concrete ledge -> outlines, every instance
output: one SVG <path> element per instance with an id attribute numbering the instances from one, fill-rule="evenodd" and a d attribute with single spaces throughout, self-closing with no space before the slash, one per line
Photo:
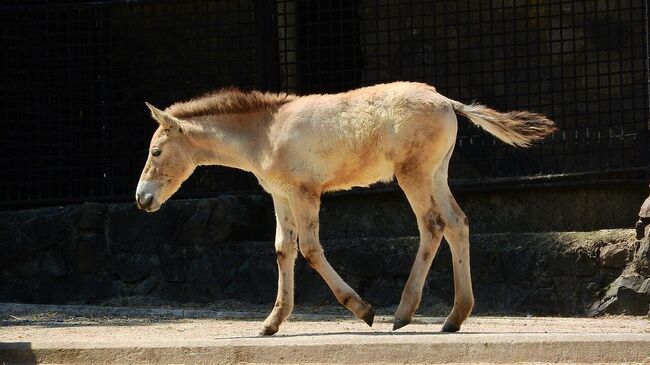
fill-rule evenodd
<path id="1" fill-rule="evenodd" d="M 573 363 L 641 363 L 650 360 L 650 320 L 642 317 L 608 317 L 599 319 L 510 317 L 471 317 L 458 334 L 445 334 L 438 332 L 443 319 L 436 317 L 420 317 L 402 331 L 391 332 L 391 316 L 381 314 L 373 328 L 346 316 L 302 315 L 287 321 L 276 336 L 262 338 L 255 336 L 261 325 L 261 319 L 241 320 L 241 312 L 228 313 L 222 312 L 219 319 L 167 319 L 153 318 L 151 323 L 112 325 L 99 319 L 92 320 L 72 317 L 51 322 L 23 320 L 18 322 L 4 319 L 0 333 L 0 360 L 6 364 L 21 363 L 101 364 L 140 363 L 156 364 L 179 363 L 223 364 L 230 363 L 268 363 L 287 364 L 310 363 L 371 364 L 391 363 L 400 364 L 431 363 L 508 363 L 531 362 Z"/>
<path id="2" fill-rule="evenodd" d="M 599 341 L 584 339 L 556 341 L 536 339 L 533 335 L 521 340 L 497 339 L 487 336 L 476 336 L 470 342 L 462 339 L 435 341 L 439 338 L 424 337 L 417 341 L 401 338 L 397 341 L 381 341 L 366 343 L 367 339 L 356 336 L 340 336 L 329 343 L 306 343 L 292 344 L 271 340 L 266 343 L 260 343 L 196 345 L 173 345 L 166 347 L 73 348 L 40 348 L 12 350 L 10 344 L 0 344 L 0 356 L 8 355 L 4 363 L 34 363 L 28 359 L 33 358 L 39 363 L 82 364 L 105 364 L 138 363 L 156 364 L 177 363 L 231 364 L 236 363 L 291 364 L 327 363 L 338 364 L 414 364 L 439 363 L 519 363 L 523 362 L 550 363 L 644 363 L 650 355 L 647 349 L 650 345 L 650 341 L 631 338 L 609 338 Z"/>

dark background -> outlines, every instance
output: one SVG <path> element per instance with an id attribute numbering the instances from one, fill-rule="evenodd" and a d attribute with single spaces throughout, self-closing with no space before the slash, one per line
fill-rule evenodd
<path id="1" fill-rule="evenodd" d="M 558 123 L 560 130 L 538 146 L 524 151 L 503 145 L 490 136 L 462 121 L 449 177 L 479 183 L 486 178 L 519 178 L 546 174 L 596 177 L 621 173 L 647 179 L 649 159 L 648 3 L 640 0 L 618 1 L 437 1 L 292 0 L 136 1 L 4 1 L 0 7 L 0 98 L 2 105 L 0 208 L 73 203 L 89 200 L 131 201 L 154 127 L 143 101 L 162 107 L 223 86 L 293 92 L 301 94 L 335 92 L 397 79 L 429 82 L 445 95 L 464 102 L 476 100 L 501 110 L 526 109 L 546 114 Z M 177 195 L 181 197 L 204 196 L 226 191 L 260 191 L 254 176 L 228 168 L 200 168 Z"/>

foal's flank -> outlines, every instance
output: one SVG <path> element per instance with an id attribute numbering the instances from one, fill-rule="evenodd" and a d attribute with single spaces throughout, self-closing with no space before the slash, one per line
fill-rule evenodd
<path id="1" fill-rule="evenodd" d="M 471 312 L 474 302 L 470 273 L 468 220 L 451 194 L 447 181 L 447 172 L 457 133 L 457 113 L 465 116 L 472 122 L 504 142 L 515 146 L 526 147 L 555 131 L 554 123 L 542 115 L 524 111 L 502 113 L 478 104 L 465 105 L 441 95 L 431 85 L 411 82 L 396 82 L 362 88 L 339 94 L 298 96 L 284 93 L 241 92 L 235 89 L 225 89 L 188 101 L 174 104 L 163 111 L 147 103 L 153 118 L 160 124 L 150 143 L 150 153 L 137 186 L 135 199 L 138 207 L 150 212 L 155 211 L 174 193 L 199 165 L 220 165 L 238 168 L 253 173 L 263 188 L 272 195 L 276 216 L 275 245 L 279 275 L 277 297 L 274 308 L 262 326 L 261 335 L 273 335 L 291 314 L 294 306 L 294 263 L 299 251 L 312 268 L 320 274 L 341 304 L 348 308 L 356 317 L 372 325 L 375 311 L 337 273 L 327 260 L 318 237 L 320 197 L 323 192 L 349 189 L 395 178 L 404 192 L 416 216 L 420 237 L 420 246 L 395 315 L 393 330 L 409 324 L 420 302 L 425 279 L 443 236 L 448 240 L 452 254 L 455 292 L 454 305 L 442 328 L 446 332 L 457 331 Z"/>

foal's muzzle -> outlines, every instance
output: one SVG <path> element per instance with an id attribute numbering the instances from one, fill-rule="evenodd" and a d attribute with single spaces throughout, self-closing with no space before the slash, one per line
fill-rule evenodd
<path id="1" fill-rule="evenodd" d="M 160 198 L 160 193 L 161 187 L 159 183 L 155 181 L 143 180 L 138 182 L 135 197 L 136 203 L 139 208 L 148 212 L 152 212 L 157 211 L 160 207 L 161 203 Z"/>

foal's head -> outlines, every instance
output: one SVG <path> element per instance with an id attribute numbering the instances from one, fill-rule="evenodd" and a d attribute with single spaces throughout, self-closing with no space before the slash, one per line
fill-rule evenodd
<path id="1" fill-rule="evenodd" d="M 187 135 L 187 130 L 183 128 L 185 123 L 179 119 L 146 103 L 152 113 L 153 118 L 158 122 L 159 126 L 151 139 L 148 158 L 140 177 L 137 187 L 135 199 L 138 207 L 149 212 L 156 211 L 174 193 L 178 190 L 181 185 L 194 171 L 196 164 L 191 154 L 192 146 Z"/>

